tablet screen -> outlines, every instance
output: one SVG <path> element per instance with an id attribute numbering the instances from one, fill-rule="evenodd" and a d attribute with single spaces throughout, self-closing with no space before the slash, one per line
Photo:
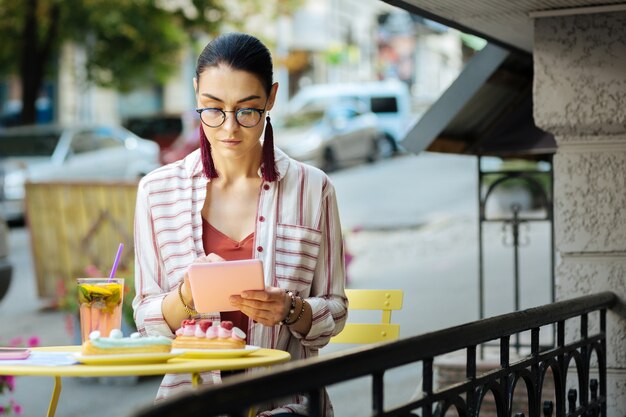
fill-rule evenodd
<path id="1" fill-rule="evenodd" d="M 191 264 L 188 269 L 188 275 L 195 308 L 199 313 L 204 313 L 228 311 L 234 311 L 238 309 L 231 305 L 229 299 L 230 295 L 237 295 L 246 290 L 260 290 L 264 289 L 263 269 L 261 260 L 255 259 Z"/>

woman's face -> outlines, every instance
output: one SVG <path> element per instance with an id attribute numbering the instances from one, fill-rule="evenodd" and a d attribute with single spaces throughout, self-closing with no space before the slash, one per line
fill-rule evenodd
<path id="1" fill-rule="evenodd" d="M 259 140 L 264 127 L 264 120 L 267 112 L 273 107 L 277 88 L 277 84 L 273 84 L 269 97 L 266 93 L 260 81 L 254 74 L 244 71 L 236 70 L 224 65 L 206 68 L 200 75 L 198 80 L 194 80 L 198 108 L 216 108 L 227 112 L 225 121 L 221 126 L 214 128 L 201 124 L 211 145 L 211 152 L 227 158 L 240 158 L 253 152 L 260 151 L 260 144 Z M 262 114 L 261 121 L 254 127 L 248 128 L 240 126 L 236 121 L 235 114 L 229 111 L 236 111 L 243 108 L 265 109 L 266 113 Z"/>

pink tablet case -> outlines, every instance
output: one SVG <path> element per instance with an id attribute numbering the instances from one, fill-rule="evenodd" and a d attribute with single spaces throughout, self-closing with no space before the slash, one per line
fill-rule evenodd
<path id="1" fill-rule="evenodd" d="M 26 348 L 20 348 L 0 347 L 0 360 L 8 360 L 25 359 L 30 356 L 30 349 Z"/>
<path id="2" fill-rule="evenodd" d="M 188 273 L 195 310 L 201 313 L 228 311 L 238 310 L 231 305 L 229 299 L 230 295 L 237 295 L 246 290 L 264 290 L 264 284 L 262 262 L 256 258 L 244 260 L 191 264 L 188 269 Z"/>

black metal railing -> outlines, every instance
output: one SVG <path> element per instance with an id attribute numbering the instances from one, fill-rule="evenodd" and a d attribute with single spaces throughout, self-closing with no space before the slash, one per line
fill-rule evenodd
<path id="1" fill-rule="evenodd" d="M 490 392 L 493 396 L 498 417 L 523 416 L 519 409 L 514 409 L 513 395 L 519 382 L 525 383 L 527 390 L 527 409 L 529 417 L 552 417 L 601 416 L 606 417 L 606 310 L 614 304 L 617 298 L 612 292 L 604 292 L 511 313 L 389 343 L 367 346 L 274 367 L 254 374 L 231 377 L 222 384 L 203 389 L 139 412 L 136 417 L 154 417 L 183 416 L 187 417 L 227 415 L 244 416 L 251 405 L 297 393 L 305 393 L 309 401 L 309 415 L 313 417 L 322 415 L 321 402 L 324 387 L 366 376 L 372 377 L 372 416 L 444 416 L 449 409 L 456 408 L 459 417 L 479 416 L 484 398 Z M 384 375 L 387 370 L 415 362 L 422 362 L 422 376 L 423 396 L 389 409 L 384 408 Z M 433 367 L 435 357 L 463 349 L 466 353 L 466 379 L 452 385 L 434 390 Z M 492 340 L 500 340 L 499 367 L 482 374 L 477 374 L 477 346 Z M 532 334 L 529 355 L 515 362 L 510 361 L 510 337 L 527 330 Z M 539 338 L 542 326 L 546 326 L 552 331 L 556 324 L 556 345 L 540 351 Z M 542 401 L 542 390 L 548 370 L 552 372 L 556 401 Z M 565 343 L 565 320 L 577 320 L 580 328 L 579 336 Z M 578 389 L 570 388 L 566 394 L 569 365 L 576 365 Z M 597 313 L 597 333 L 589 335 L 589 315 Z M 597 378 L 590 378 L 590 371 L 596 366 Z M 597 363 L 592 362 L 594 351 Z"/>

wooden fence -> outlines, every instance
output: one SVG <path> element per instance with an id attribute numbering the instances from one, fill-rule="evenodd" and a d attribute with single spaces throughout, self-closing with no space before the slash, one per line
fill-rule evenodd
<path id="1" fill-rule="evenodd" d="M 59 288 L 72 288 L 67 286 L 74 283 L 75 278 L 93 275 L 98 269 L 105 277 L 109 274 L 119 243 L 124 243 L 125 247 L 116 276 L 132 279 L 134 266 L 133 223 L 136 196 L 137 182 L 43 182 L 26 184 L 26 219 L 30 233 L 32 252 L 39 298 L 59 298 Z"/>

